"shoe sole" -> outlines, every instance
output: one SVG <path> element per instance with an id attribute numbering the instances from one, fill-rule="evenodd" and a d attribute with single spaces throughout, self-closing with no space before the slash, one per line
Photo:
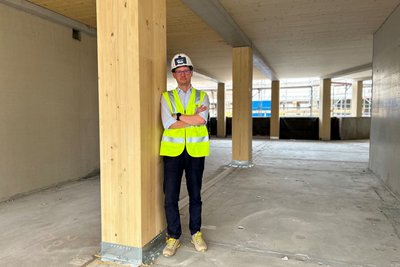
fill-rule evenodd
<path id="1" fill-rule="evenodd" d="M 180 249 L 181 244 L 179 243 L 176 248 L 174 253 L 172 255 L 164 254 L 163 252 L 163 256 L 167 257 L 171 257 L 175 255 L 177 250 L 178 250 L 179 247 Z"/>
<path id="2" fill-rule="evenodd" d="M 201 252 L 205 252 L 208 250 L 206 249 L 198 250 L 195 245 L 193 241 L 190 242 L 194 245 L 194 246 L 196 250 L 196 251 Z"/>

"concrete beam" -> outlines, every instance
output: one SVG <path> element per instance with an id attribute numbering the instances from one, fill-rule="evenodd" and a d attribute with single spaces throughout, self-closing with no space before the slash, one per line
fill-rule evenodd
<path id="1" fill-rule="evenodd" d="M 214 76 L 201 69 L 196 68 L 193 70 L 193 74 L 203 79 L 211 81 L 216 83 L 223 82 L 219 80 Z M 168 73 L 171 73 L 171 67 L 168 65 L 167 69 Z M 168 62 L 169 64 L 170 60 L 168 60 Z"/>
<path id="2" fill-rule="evenodd" d="M 71 19 L 60 14 L 39 6 L 31 3 L 24 0 L 0 0 L 0 3 L 4 4 L 17 9 L 31 14 L 53 22 L 57 23 L 70 28 L 78 30 L 87 34 L 91 36 L 97 36 L 96 29 L 95 29 L 86 25 L 82 23 Z"/>
<path id="3" fill-rule="evenodd" d="M 372 70 L 372 63 L 366 63 L 368 64 L 361 65 L 354 67 L 346 69 L 333 73 L 321 77 L 321 79 L 331 79 L 348 75 L 364 71 L 371 70 Z"/>
<path id="4" fill-rule="evenodd" d="M 234 47 L 251 47 L 253 52 L 253 63 L 256 68 L 268 78 L 271 80 L 279 80 L 274 70 L 270 66 L 267 61 L 253 44 L 243 31 L 240 28 L 218 0 L 204 0 L 200 1 L 196 0 L 182 0 L 182 2 L 201 18 L 231 46 Z"/>
<path id="5" fill-rule="evenodd" d="M 357 81 L 361 81 L 372 80 L 372 76 L 364 76 L 366 77 L 360 77 L 353 80 Z"/>
<path id="6" fill-rule="evenodd" d="M 271 68 L 269 63 L 268 62 L 254 46 L 253 47 L 253 63 L 256 68 L 268 78 L 271 80 L 279 80 L 276 74 L 272 68 Z"/>
<path id="7" fill-rule="evenodd" d="M 193 71 L 194 75 L 196 75 L 196 76 L 216 83 L 222 82 L 220 81 L 216 78 L 211 75 L 208 74 L 204 72 Z"/>

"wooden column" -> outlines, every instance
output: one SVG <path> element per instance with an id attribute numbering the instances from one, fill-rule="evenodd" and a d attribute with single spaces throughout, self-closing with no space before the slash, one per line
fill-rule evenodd
<path id="1" fill-rule="evenodd" d="M 354 117 L 362 117 L 362 99 L 363 85 L 363 81 L 356 81 L 353 83 L 352 92 L 352 101 L 351 106 L 352 110 L 351 115 Z"/>
<path id="2" fill-rule="evenodd" d="M 160 250 L 163 246 L 165 225 L 163 207 L 162 176 L 162 162 L 159 153 L 159 146 L 162 133 L 160 114 L 160 96 L 166 87 L 166 2 L 159 0 L 139 0 L 125 1 L 97 0 L 97 21 L 99 89 L 101 187 L 102 260 L 113 260 L 136 264 L 146 263 L 155 252 L 148 249 Z"/>
<path id="3" fill-rule="evenodd" d="M 280 129 L 280 117 L 279 113 L 280 101 L 280 82 L 278 81 L 272 81 L 271 86 L 271 108 L 270 129 L 270 139 L 279 139 Z"/>
<path id="4" fill-rule="evenodd" d="M 222 138 L 226 137 L 226 124 L 225 105 L 225 84 L 223 83 L 218 83 L 217 96 L 217 137 L 222 137 Z"/>
<path id="5" fill-rule="evenodd" d="M 320 105 L 319 126 L 319 136 L 320 140 L 331 140 L 331 80 L 329 77 L 328 79 L 324 79 L 321 81 L 320 90 L 320 100 L 319 107 Z"/>
<path id="6" fill-rule="evenodd" d="M 240 167 L 248 167 L 252 166 L 252 112 L 251 108 L 252 102 L 252 80 L 253 70 L 252 49 L 248 47 L 233 48 L 233 100 L 232 135 L 232 161 L 231 166 Z"/>

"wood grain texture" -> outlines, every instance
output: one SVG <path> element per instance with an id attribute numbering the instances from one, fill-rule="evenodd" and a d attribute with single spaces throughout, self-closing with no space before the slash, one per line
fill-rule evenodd
<path id="1" fill-rule="evenodd" d="M 371 62 L 373 44 L 372 39 L 374 34 L 390 14 L 399 5 L 399 0 L 387 0 L 383 1 L 371 0 L 356 1 L 340 0 L 297 0 L 264 1 L 256 0 L 218 0 L 229 14 L 277 73 L 280 79 L 300 77 L 323 77 L 329 74 L 344 70 Z M 230 82 L 232 78 L 231 65 L 231 46 L 189 8 L 183 4 L 181 0 L 166 0 L 167 4 L 168 55 L 171 59 L 174 53 L 186 52 L 191 58 L 195 65 L 195 69 L 201 73 L 210 75 L 221 82 Z M 96 28 L 95 0 L 28 0 L 31 2 Z M 258 70 L 254 69 L 254 79 L 266 79 Z M 360 77 L 369 76 L 369 73 Z"/>
<path id="2" fill-rule="evenodd" d="M 278 81 L 272 81 L 271 84 L 271 108 L 270 129 L 270 137 L 275 139 L 278 138 L 279 140 L 280 128 L 280 117 L 279 113 L 280 101 L 280 82 Z"/>
<path id="3" fill-rule="evenodd" d="M 69 1 L 61 0 L 27 0 L 30 2 L 45 8 L 51 10 L 60 14 L 78 21 L 94 28 L 96 28 L 96 0 L 67 0 Z"/>
<path id="4" fill-rule="evenodd" d="M 217 137 L 222 137 L 222 138 L 226 137 L 226 124 L 225 105 L 225 84 L 223 83 L 218 83 L 217 94 Z"/>
<path id="5" fill-rule="evenodd" d="M 120 1 L 98 0 L 97 5 L 98 29 L 99 90 L 100 128 L 101 191 L 102 211 L 102 241 L 136 247 L 142 247 L 163 230 L 165 225 L 162 204 L 161 158 L 159 156 L 159 144 L 162 132 L 160 118 L 159 98 L 166 85 L 166 30 L 165 1 L 153 0 Z"/>
<path id="6" fill-rule="evenodd" d="M 320 105 L 319 126 L 319 138 L 322 140 L 330 140 L 331 138 L 331 79 L 323 79 L 322 81 L 321 79 L 320 94 Z"/>
<path id="7" fill-rule="evenodd" d="M 252 49 L 248 47 L 239 47 L 237 48 L 233 48 L 233 111 L 232 122 L 232 159 L 240 161 L 252 161 L 252 115 L 251 111 L 252 99 L 252 74 L 253 64 Z"/>
<path id="8" fill-rule="evenodd" d="M 351 111 L 351 115 L 354 117 L 362 117 L 362 108 L 363 100 L 362 102 L 363 85 L 363 81 L 356 81 L 353 83 L 352 90 L 352 94 Z"/>

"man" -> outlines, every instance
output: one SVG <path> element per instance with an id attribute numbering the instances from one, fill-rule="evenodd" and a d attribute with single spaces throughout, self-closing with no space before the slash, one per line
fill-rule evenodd
<path id="1" fill-rule="evenodd" d="M 209 137 L 206 125 L 208 116 L 209 99 L 206 93 L 193 88 L 191 84 L 191 80 L 193 68 L 192 62 L 188 56 L 184 54 L 176 54 L 171 61 L 171 68 L 173 76 L 177 82 L 177 88 L 172 91 L 164 92 L 161 98 L 161 115 L 164 128 L 163 136 L 161 142 L 160 155 L 164 156 L 164 189 L 165 199 L 164 204 L 167 223 L 167 238 L 166 245 L 163 251 L 163 255 L 167 257 L 173 256 L 180 245 L 181 227 L 179 209 L 178 204 L 183 171 L 185 171 L 186 181 L 189 198 L 189 212 L 190 216 L 189 227 L 192 236 L 191 241 L 194 245 L 197 251 L 204 252 L 207 250 L 207 246 L 202 236 L 201 229 L 201 211 L 202 207 L 201 194 L 202 179 L 204 167 L 205 157 L 209 155 Z"/>

